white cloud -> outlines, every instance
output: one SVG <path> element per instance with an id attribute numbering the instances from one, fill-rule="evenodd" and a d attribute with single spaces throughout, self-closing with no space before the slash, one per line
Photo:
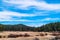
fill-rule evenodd
<path id="1" fill-rule="evenodd" d="M 42 13 L 39 14 L 39 13 L 35 13 L 35 14 L 33 13 L 33 14 L 28 14 L 28 13 L 17 13 L 17 12 L 7 11 L 7 10 L 5 10 L 0 12 L 0 21 L 4 21 L 5 20 L 5 21 L 24 21 L 24 20 L 14 20 L 14 18 L 13 18 L 14 15 L 16 17 L 22 18 L 22 17 L 35 17 L 35 16 L 46 16 L 47 14 L 42 14 Z M 16 19 L 17 19 L 17 18 Z M 26 21 L 26 20 L 25 21 Z"/>
<path id="2" fill-rule="evenodd" d="M 39 20 L 41 21 L 51 21 L 60 20 L 60 18 L 46 18 L 44 19 Z"/>
<path id="3" fill-rule="evenodd" d="M 49 4 L 45 2 L 44 0 L 39 2 L 35 0 L 3 0 L 3 6 L 6 6 L 6 8 L 8 7 L 15 7 L 16 9 L 23 9 L 23 10 L 29 9 L 30 6 L 35 6 L 36 9 L 38 9 L 38 10 L 47 10 L 47 12 L 45 11 L 45 12 L 40 12 L 40 13 L 39 12 L 31 13 L 31 14 L 28 14 L 28 13 L 18 13 L 18 12 L 7 11 L 8 9 L 5 9 L 5 7 L 2 8 L 6 10 L 0 12 L 0 21 L 21 21 L 21 22 L 33 22 L 29 24 L 29 26 L 40 26 L 47 23 L 40 23 L 40 22 L 49 21 L 50 22 L 50 21 L 57 21 L 57 20 L 60 20 L 60 18 L 44 18 L 44 19 L 39 19 L 39 20 L 27 20 L 27 19 L 14 20 L 14 18 L 11 16 L 20 17 L 21 18 L 21 17 L 35 17 L 35 16 L 46 16 L 49 15 L 48 11 L 53 10 L 57 12 L 60 12 L 60 4 Z M 48 14 L 45 13 L 48 13 Z M 59 10 L 57 11 L 57 10 Z M 17 19 L 17 18 L 16 19 Z M 27 24 L 28 24 L 28 23 Z"/>
<path id="4" fill-rule="evenodd" d="M 31 14 L 26 14 L 14 12 L 8 11 L 1 11 L 0 14 L 0 20 L 12 20 L 13 19 L 12 16 L 19 17 L 30 17 L 35 16 L 37 15 Z"/>
<path id="5" fill-rule="evenodd" d="M 32 17 L 31 16 L 32 15 L 27 14 L 22 14 L 13 12 L 3 11 L 5 12 L 0 12 L 0 22 L 8 21 L 11 22 L 15 21 L 16 22 L 33 22 L 33 20 L 23 19 L 22 20 L 21 17 Z M 12 16 L 19 17 L 21 18 L 19 19 L 15 18 L 17 19 L 12 18 L 14 17 Z M 30 15 L 28 16 L 26 15 Z M 33 16 L 34 16 L 34 15 L 33 14 Z"/>
<path id="6" fill-rule="evenodd" d="M 18 5 L 15 7 L 22 9 L 26 9 L 30 6 L 37 6 L 35 7 L 41 10 L 60 10 L 60 4 L 49 4 L 44 1 L 37 2 L 36 0 L 8 0 L 10 1 L 4 0 L 4 2 L 9 4 L 16 5 Z"/>
<path id="7" fill-rule="evenodd" d="M 3 21 L 12 22 L 33 22 L 33 20 L 27 20 L 23 19 L 17 20 L 2 20 L 1 18 L 0 22 L 5 22 Z"/>
<path id="8" fill-rule="evenodd" d="M 28 24 L 28 26 L 32 26 L 33 27 L 35 26 L 35 27 L 39 27 L 48 23 L 47 22 L 50 23 L 51 21 L 55 21 L 55 22 L 57 21 L 60 20 L 60 18 L 44 18 L 44 19 L 35 20 L 31 24 Z M 47 22 L 44 22 L 44 21 L 47 21 Z M 49 21 L 49 22 L 48 21 Z"/>
<path id="9" fill-rule="evenodd" d="M 60 18 L 42 18 L 44 19 L 39 19 L 33 20 L 33 23 L 38 23 L 47 21 L 46 22 L 56 21 L 59 21 L 60 19 Z"/>

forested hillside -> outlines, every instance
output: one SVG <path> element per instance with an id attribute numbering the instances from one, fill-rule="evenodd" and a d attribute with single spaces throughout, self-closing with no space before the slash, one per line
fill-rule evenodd
<path id="1" fill-rule="evenodd" d="M 60 31 L 60 22 L 56 22 L 54 23 L 50 23 L 45 25 L 41 25 L 43 26 L 37 28 L 39 32 L 40 31 Z"/>
<path id="2" fill-rule="evenodd" d="M 35 28 L 34 27 L 30 27 L 22 24 L 10 25 L 4 25 L 0 24 L 0 31 L 34 31 Z"/>
<path id="3" fill-rule="evenodd" d="M 40 31 L 38 32 L 43 31 L 60 31 L 60 22 L 54 22 L 56 23 L 51 23 L 44 25 L 43 25 L 39 27 L 32 27 L 21 24 L 11 25 L 6 25 L 0 24 L 0 31 Z"/>

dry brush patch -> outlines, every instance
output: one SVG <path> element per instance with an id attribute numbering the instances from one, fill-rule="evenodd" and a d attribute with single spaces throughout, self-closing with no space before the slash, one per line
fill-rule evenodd
<path id="1" fill-rule="evenodd" d="M 39 38 L 35 40 L 38 40 L 40 38 L 40 39 L 47 39 L 48 38 L 49 39 L 49 38 L 52 38 L 53 35 L 52 36 L 50 32 L 6 32 L 6 34 L 10 34 L 8 35 L 8 38 L 19 38 L 20 39 L 22 38 L 22 39 L 25 39 L 26 38 L 26 39 L 30 39 L 31 38 L 33 39 L 33 38 L 35 39 L 37 37 Z M 48 35 L 50 35 L 50 37 Z M 53 34 L 53 33 L 52 33 Z M 2 35 L 3 35 L 3 34 Z"/>
<path id="2" fill-rule="evenodd" d="M 59 36 L 60 34 L 60 33 L 57 33 L 55 32 L 50 35 L 55 36 Z"/>

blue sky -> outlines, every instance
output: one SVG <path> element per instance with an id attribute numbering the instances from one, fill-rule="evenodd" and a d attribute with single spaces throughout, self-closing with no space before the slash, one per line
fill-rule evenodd
<path id="1" fill-rule="evenodd" d="M 60 0 L 0 0 L 0 23 L 3 24 L 24 24 L 30 26 L 39 26 L 52 22 L 56 22 L 60 21 Z"/>

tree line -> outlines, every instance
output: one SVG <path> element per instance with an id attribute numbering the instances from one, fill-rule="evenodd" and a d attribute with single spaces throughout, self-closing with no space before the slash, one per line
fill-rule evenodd
<path id="1" fill-rule="evenodd" d="M 0 24 L 0 31 L 36 31 L 40 32 L 41 31 L 46 31 L 46 32 L 50 31 L 48 32 L 53 31 L 60 31 L 60 22 L 54 22 L 56 23 L 51 23 L 43 25 L 39 27 L 32 27 L 21 24 L 11 25 L 6 25 Z"/>
<path id="2" fill-rule="evenodd" d="M 40 26 L 42 27 L 37 27 L 38 31 L 43 31 L 47 32 L 54 31 L 60 31 L 60 22 L 53 22 L 55 23 L 51 23 Z"/>

